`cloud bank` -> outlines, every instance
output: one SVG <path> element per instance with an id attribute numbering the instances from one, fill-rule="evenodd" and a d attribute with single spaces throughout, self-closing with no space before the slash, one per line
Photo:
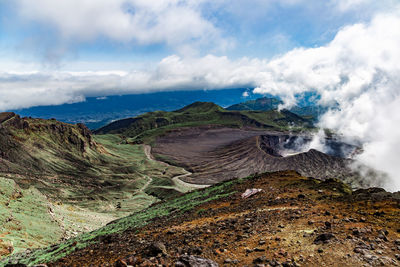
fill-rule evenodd
<path id="1" fill-rule="evenodd" d="M 39 105 L 54 105 L 82 101 L 88 96 L 100 96 L 139 93 L 145 93 L 170 90 L 187 90 L 216 89 L 249 87 L 254 88 L 260 75 L 259 70 L 268 63 L 262 60 L 244 58 L 233 62 L 226 57 L 218 57 L 211 55 L 200 58 L 183 58 L 173 54 L 161 60 L 154 69 L 139 71 L 107 71 L 85 72 L 52 71 L 30 72 L 0 72 L 0 111 L 29 107 Z"/>

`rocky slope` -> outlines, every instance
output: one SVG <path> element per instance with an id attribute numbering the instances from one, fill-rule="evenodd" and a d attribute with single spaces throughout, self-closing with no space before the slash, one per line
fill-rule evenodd
<path id="1" fill-rule="evenodd" d="M 101 148 L 94 141 L 88 128 L 84 124 L 71 125 L 52 120 L 48 120 L 27 118 L 23 118 L 13 113 L 1 113 L 0 116 L 0 172 L 21 174 L 40 175 L 45 172 L 50 173 L 60 172 L 65 170 L 58 169 L 56 165 L 49 163 L 55 158 L 61 158 L 78 169 L 84 169 L 86 164 L 82 159 L 91 153 L 100 152 Z"/>
<path id="2" fill-rule="evenodd" d="M 147 158 L 142 146 L 127 144 L 121 137 L 110 135 L 92 136 L 89 130 L 82 124 L 73 125 L 50 120 L 23 118 L 13 113 L 0 113 L 0 257 L 28 248 L 42 247 L 76 235 L 81 232 L 93 230 L 113 220 L 142 209 L 166 196 L 180 194 L 188 189 L 175 185 L 171 178 L 186 173 L 179 168 L 156 162 Z"/>
<path id="3" fill-rule="evenodd" d="M 112 223 L 103 228 L 49 248 L 20 254 L 1 262 L 1 266 L 12 263 L 21 265 L 45 263 L 50 266 L 234 266 L 400 266 L 400 195 L 388 193 L 379 188 L 351 191 L 349 187 L 337 180 L 329 180 L 323 181 L 301 176 L 295 172 L 287 171 L 253 176 L 245 179 L 234 180 L 192 192 L 170 200 L 156 204 L 143 211 Z"/>

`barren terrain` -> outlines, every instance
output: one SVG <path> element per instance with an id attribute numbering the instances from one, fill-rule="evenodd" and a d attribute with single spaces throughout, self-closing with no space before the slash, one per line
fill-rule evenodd
<path id="1" fill-rule="evenodd" d="M 157 158 L 172 164 L 184 167 L 193 174 L 181 178 L 187 182 L 197 184 L 213 184 L 230 179 L 246 177 L 251 174 L 269 171 L 295 170 L 305 176 L 322 178 L 338 178 L 355 186 L 367 186 L 347 167 L 351 160 L 330 155 L 314 150 L 283 157 L 280 150 L 284 148 L 282 144 L 289 143 L 293 136 L 287 133 L 249 129 L 239 129 L 207 126 L 209 127 L 198 127 L 177 129 L 157 139 L 153 151 Z M 332 144 L 339 151 L 339 144 Z M 302 139 L 311 139 L 306 134 Z"/>

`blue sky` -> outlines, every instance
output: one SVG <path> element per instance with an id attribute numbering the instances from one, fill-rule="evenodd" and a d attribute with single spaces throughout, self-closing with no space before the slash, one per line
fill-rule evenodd
<path id="1" fill-rule="evenodd" d="M 338 30 L 345 26 L 359 22 L 368 21 L 377 10 L 384 10 L 392 5 L 392 1 L 374 1 L 348 0 L 326 1 L 308 0 L 260 1 L 256 0 L 244 1 L 180 1 L 176 0 L 160 1 L 165 4 L 142 4 L 146 1 L 121 0 L 115 1 L 108 0 L 96 1 L 72 1 L 64 6 L 48 0 L 32 1 L 21 0 L 11 1 L 1 0 L 0 5 L 0 45 L 2 58 L 8 61 L 29 61 L 38 65 L 55 68 L 62 68 L 63 64 L 80 61 L 116 61 L 129 62 L 135 65 L 151 62 L 157 62 L 167 56 L 174 54 L 185 56 L 203 56 L 209 54 L 220 56 L 225 55 L 233 59 L 244 57 L 261 58 L 269 58 L 286 52 L 296 47 L 314 47 L 323 45 L 332 40 Z M 134 17 L 138 13 L 138 20 L 145 16 L 145 23 L 133 23 L 123 26 L 120 33 L 112 34 L 118 27 L 118 16 Z M 111 20 L 103 24 L 99 21 L 92 23 L 90 16 L 97 17 L 98 19 Z M 146 29 L 155 36 L 141 36 Z M 118 11 L 107 14 L 110 5 Z M 107 27 L 107 23 L 116 23 L 113 27 Z M 176 21 L 171 21 L 170 16 L 177 17 Z M 70 16 L 77 13 L 81 8 L 82 14 Z M 193 29 L 185 29 L 185 23 Z M 151 23 L 155 24 L 156 30 L 152 29 Z M 167 32 L 165 37 L 159 31 Z M 192 13 L 196 15 L 195 19 L 191 18 Z M 96 10 L 97 5 L 98 13 L 89 10 Z M 127 68 L 122 64 L 121 69 Z"/>

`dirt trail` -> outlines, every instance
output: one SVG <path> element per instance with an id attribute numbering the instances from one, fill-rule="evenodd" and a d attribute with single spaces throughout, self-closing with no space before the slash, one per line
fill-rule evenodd
<path id="1" fill-rule="evenodd" d="M 188 183 L 182 181 L 182 178 L 184 178 L 191 175 L 192 173 L 182 168 L 184 170 L 185 174 L 176 176 L 172 179 L 175 184 L 178 188 L 184 189 L 185 192 L 190 191 L 196 189 L 209 187 L 211 185 L 204 185 Z M 169 166 L 170 165 L 164 162 L 160 161 L 159 161 L 154 158 L 151 153 L 151 146 L 149 145 L 143 145 L 143 147 L 146 157 L 150 160 L 155 161 L 165 166 Z M 143 188 L 145 188 L 149 185 L 151 181 L 145 185 L 148 185 Z"/>
<path id="2" fill-rule="evenodd" d="M 145 185 L 138 190 L 140 192 L 144 192 L 145 189 L 150 185 L 153 180 L 151 177 L 147 176 L 144 176 L 148 178 L 148 180 Z"/>

